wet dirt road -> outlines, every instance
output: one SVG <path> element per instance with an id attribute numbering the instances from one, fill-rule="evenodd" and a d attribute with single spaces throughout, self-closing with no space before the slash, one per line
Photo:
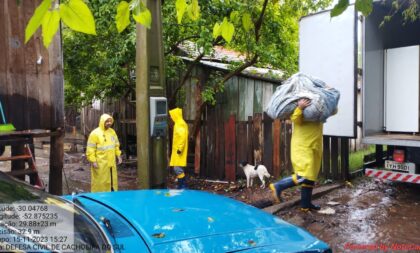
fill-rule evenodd
<path id="1" fill-rule="evenodd" d="M 367 178 L 363 178 L 353 182 L 353 187 L 343 188 L 313 201 L 325 209 L 329 208 L 336 212 L 332 214 L 322 214 L 314 212 L 308 213 L 303 213 L 296 207 L 279 212 L 278 216 L 292 223 L 302 227 L 330 245 L 334 252 L 420 252 L 420 187 L 415 185 L 393 184 Z"/>

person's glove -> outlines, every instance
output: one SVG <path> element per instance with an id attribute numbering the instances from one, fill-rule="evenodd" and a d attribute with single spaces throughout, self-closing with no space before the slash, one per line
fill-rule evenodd
<path id="1" fill-rule="evenodd" d="M 95 162 L 93 162 L 92 165 L 93 168 L 97 169 L 98 168 L 98 164 Z"/>
<path id="2" fill-rule="evenodd" d="M 177 150 L 177 154 L 180 155 L 181 153 L 181 151 L 179 150 Z"/>
<path id="3" fill-rule="evenodd" d="M 118 165 L 122 163 L 122 157 L 120 156 L 118 156 Z"/>

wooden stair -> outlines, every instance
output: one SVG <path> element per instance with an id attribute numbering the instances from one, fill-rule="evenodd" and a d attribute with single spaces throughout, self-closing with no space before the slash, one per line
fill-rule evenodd
<path id="1" fill-rule="evenodd" d="M 43 189 L 45 188 L 43 182 L 39 176 L 38 173 L 36 166 L 35 160 L 33 156 L 32 152 L 28 144 L 24 144 L 24 154 L 17 155 L 8 157 L 0 157 L 0 161 L 16 161 L 21 160 L 26 161 L 24 162 L 28 164 L 28 168 L 21 170 L 15 170 L 8 172 L 5 173 L 7 174 L 16 177 L 28 175 L 30 180 L 30 183 L 38 188 Z"/>

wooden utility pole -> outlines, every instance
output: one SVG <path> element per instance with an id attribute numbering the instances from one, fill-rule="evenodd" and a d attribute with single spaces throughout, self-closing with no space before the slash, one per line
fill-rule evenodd
<path id="1" fill-rule="evenodd" d="M 137 24 L 136 65 L 136 116 L 137 138 L 137 172 L 139 180 L 139 188 L 148 188 L 161 186 L 165 176 L 166 166 L 166 138 L 151 138 L 150 129 L 150 96 L 159 97 L 165 96 L 165 80 L 164 75 L 162 30 L 161 17 L 161 0 L 142 0 L 152 14 L 152 24 L 150 30 L 141 25 Z"/>
<path id="2" fill-rule="evenodd" d="M 150 157 L 149 152 L 150 148 L 149 113 L 149 91 L 148 58 L 147 49 L 148 45 L 147 34 L 147 28 L 141 25 L 137 24 L 136 56 L 136 122 L 137 144 L 137 169 L 139 189 L 145 189 L 150 188 L 150 176 L 149 163 Z"/>

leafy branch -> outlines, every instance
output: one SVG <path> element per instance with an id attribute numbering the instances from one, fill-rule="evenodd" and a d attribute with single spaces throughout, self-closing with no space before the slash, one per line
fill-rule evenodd
<path id="1" fill-rule="evenodd" d="M 25 43 L 27 43 L 38 29 L 42 27 L 43 44 L 47 49 L 50 44 L 52 39 L 58 30 L 61 19 L 66 26 L 75 31 L 87 34 L 96 35 L 96 27 L 93 15 L 90 9 L 83 0 L 71 0 L 58 4 L 57 5 L 56 0 L 43 0 L 35 10 L 26 27 L 25 32 Z M 119 3 L 116 11 L 117 13 L 115 18 L 117 28 L 120 33 L 127 27 L 130 22 L 129 19 L 129 14 L 132 10 L 134 20 L 138 23 L 150 29 L 151 21 L 151 13 L 143 3 L 139 0 L 133 0 L 129 3 L 123 1 Z"/>

